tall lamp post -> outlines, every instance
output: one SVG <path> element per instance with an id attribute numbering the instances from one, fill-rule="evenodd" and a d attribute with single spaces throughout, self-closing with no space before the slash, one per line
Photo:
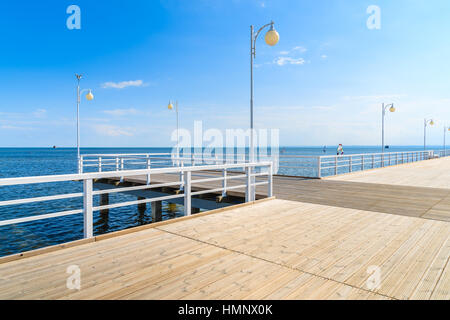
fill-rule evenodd
<path id="1" fill-rule="evenodd" d="M 444 125 L 444 135 L 443 144 L 444 156 L 446 156 L 446 134 L 449 130 L 450 132 L 450 126 L 448 126 Z"/>
<path id="2" fill-rule="evenodd" d="M 81 100 L 81 95 L 85 92 L 89 92 L 86 94 L 86 98 L 89 102 L 90 101 L 94 99 L 94 96 L 91 89 L 85 89 L 81 90 L 80 87 L 80 80 L 82 79 L 82 75 L 80 74 L 76 74 L 77 82 L 77 155 L 78 169 L 78 173 L 82 173 L 82 167 L 80 153 L 80 125 L 79 112 Z"/>
<path id="3" fill-rule="evenodd" d="M 262 30 L 267 27 L 271 27 L 265 36 L 265 41 L 269 46 L 273 46 L 277 44 L 279 40 L 279 36 L 278 32 L 274 28 L 274 23 L 272 20 L 271 22 L 262 26 L 255 34 L 253 25 L 250 26 L 251 36 L 250 67 L 250 147 L 249 158 L 250 162 L 254 162 L 254 128 L 253 105 L 253 98 L 254 92 L 253 88 L 254 84 L 253 77 L 253 68 L 254 60 L 256 56 L 256 42 L 259 35 Z"/>
<path id="4" fill-rule="evenodd" d="M 177 161 L 176 159 L 176 163 L 179 167 L 180 163 L 179 157 L 180 159 L 179 150 L 179 116 L 178 101 L 175 102 L 176 122 L 176 132 L 177 136 L 176 155 Z M 173 110 L 175 108 L 174 107 L 171 101 L 169 101 L 168 108 L 169 110 Z M 180 172 L 180 181 L 183 181 L 184 183 L 184 179 L 183 172 Z M 184 184 L 180 185 L 180 190 L 183 190 L 184 188 Z"/>
<path id="5" fill-rule="evenodd" d="M 384 139 L 385 137 L 384 131 L 385 123 L 385 117 L 387 108 L 389 108 L 389 111 L 392 113 L 396 111 L 396 110 L 393 103 L 385 105 L 383 102 L 382 107 L 382 153 L 384 153 L 385 145 Z"/>
<path id="6" fill-rule="evenodd" d="M 429 119 L 428 121 L 425 117 L 424 122 L 424 150 L 426 150 L 426 129 L 428 125 L 428 124 L 433 127 L 434 123 L 433 119 Z"/>
<path id="7" fill-rule="evenodd" d="M 176 123 L 177 145 L 176 151 L 177 153 L 177 158 L 179 158 L 179 116 L 178 101 L 175 102 L 176 119 Z M 173 110 L 174 108 L 173 104 L 169 100 L 168 108 L 169 110 Z"/>
<path id="8" fill-rule="evenodd" d="M 253 76 L 253 68 L 254 60 L 256 56 L 256 42 L 259 35 L 261 31 L 267 27 L 271 27 L 265 36 L 265 41 L 269 46 L 273 46 L 277 44 L 279 40 L 279 33 L 275 30 L 273 20 L 270 23 L 263 25 L 255 34 L 253 25 L 250 26 L 250 40 L 251 44 L 250 59 L 250 140 L 249 161 L 253 163 L 255 159 L 254 140 L 254 125 L 253 108 L 254 104 L 253 99 L 254 92 L 253 85 L 254 87 Z M 251 178 L 251 183 L 248 202 L 255 200 L 254 186 L 253 185 L 255 180 L 253 176 Z M 249 167 L 249 174 L 252 175 L 252 171 Z"/>

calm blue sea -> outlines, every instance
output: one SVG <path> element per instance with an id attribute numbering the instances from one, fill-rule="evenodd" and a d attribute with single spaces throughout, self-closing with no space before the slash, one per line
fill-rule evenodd
<path id="1" fill-rule="evenodd" d="M 0 256 L 8 255 L 83 238 L 83 225 L 82 214 L 0 227 Z M 76 173 L 77 168 L 76 157 L 76 148 L 0 148 L 0 178 Z M 151 223 L 151 210 L 149 205 L 145 212 L 138 213 L 136 206 L 111 209 L 108 217 L 102 216 L 98 213 L 94 213 L 94 230 L 95 236 L 101 234 Z M 82 191 L 82 185 L 78 182 L 64 183 L 40 184 L 24 186 L 16 186 L 0 187 L 0 201 Z M 82 204 L 82 199 L 69 200 L 65 199 L 43 203 L 0 207 L 0 220 L 5 220 L 81 208 Z M 82 148 L 82 154 L 131 153 L 163 153 L 170 152 L 172 148 Z M 319 147 L 290 147 L 280 148 L 282 155 L 335 155 L 337 146 Z M 380 147 L 360 146 L 344 146 L 345 154 L 352 154 L 380 152 Z M 171 206 L 163 202 L 163 220 L 181 216 L 183 212 L 182 206 Z M 412 146 L 391 146 L 388 152 L 423 150 L 423 147 Z M 114 194 L 110 196 L 110 203 L 128 200 L 136 200 L 133 196 Z M 430 149 L 438 150 L 442 147 L 430 146 Z"/>

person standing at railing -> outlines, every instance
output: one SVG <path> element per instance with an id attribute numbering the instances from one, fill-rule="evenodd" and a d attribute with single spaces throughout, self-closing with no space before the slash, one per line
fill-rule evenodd
<path id="1" fill-rule="evenodd" d="M 342 144 L 339 144 L 338 148 L 337 149 L 337 155 L 343 155 L 344 153 L 343 147 Z"/>

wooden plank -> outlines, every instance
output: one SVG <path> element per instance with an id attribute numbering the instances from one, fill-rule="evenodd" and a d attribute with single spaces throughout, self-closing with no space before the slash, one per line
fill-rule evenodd
<path id="1" fill-rule="evenodd" d="M 277 299 L 330 299 L 449 298 L 450 278 L 448 263 L 450 252 L 450 223 L 417 218 L 285 200 L 272 200 L 218 212 L 212 215 L 201 215 L 148 229 L 122 234 L 99 241 L 0 264 L 0 298 L 7 299 Z M 81 291 L 68 290 L 66 286 L 66 267 L 75 263 L 81 267 Z M 381 268 L 381 288 L 370 292 L 366 286 L 367 266 L 376 265 Z"/>

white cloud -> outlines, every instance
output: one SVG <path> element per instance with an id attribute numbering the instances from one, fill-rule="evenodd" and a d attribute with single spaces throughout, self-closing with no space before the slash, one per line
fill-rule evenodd
<path id="1" fill-rule="evenodd" d="M 296 65 L 303 65 L 305 62 L 306 61 L 302 58 L 281 57 L 279 57 L 274 60 L 274 61 L 277 65 L 282 66 L 289 64 Z"/>
<path id="2" fill-rule="evenodd" d="M 45 109 L 38 109 L 32 114 L 37 118 L 45 118 L 47 113 L 47 110 Z"/>
<path id="3" fill-rule="evenodd" d="M 134 115 L 138 113 L 138 110 L 137 110 L 133 108 L 128 108 L 130 109 L 122 109 L 104 110 L 103 112 L 109 115 L 116 116 Z"/>
<path id="4" fill-rule="evenodd" d="M 297 56 L 300 54 L 304 53 L 308 50 L 302 46 L 296 46 L 289 50 L 280 51 L 279 53 L 281 56 L 276 58 L 273 62 L 275 64 L 282 66 L 289 64 L 298 65 L 302 65 L 306 62 L 304 58 L 300 57 Z"/>
<path id="5" fill-rule="evenodd" d="M 295 47 L 290 51 L 293 52 L 295 51 L 303 53 L 307 51 L 307 49 L 301 46 L 297 46 Z"/>
<path id="6" fill-rule="evenodd" d="M 322 59 L 327 59 L 328 57 L 328 56 L 324 54 L 322 55 L 321 56 Z"/>
<path id="7" fill-rule="evenodd" d="M 289 50 L 284 50 L 279 52 L 280 55 L 288 55 L 292 53 L 304 53 L 308 50 L 307 49 L 301 46 L 296 46 Z"/>
<path id="8" fill-rule="evenodd" d="M 127 87 L 141 87 L 145 85 L 143 81 L 141 80 L 134 80 L 130 81 L 124 81 L 116 83 L 117 82 L 107 82 L 102 84 L 102 88 L 106 88 L 123 89 Z"/>
<path id="9" fill-rule="evenodd" d="M 105 125 L 97 125 L 94 127 L 96 132 L 101 135 L 113 137 L 124 136 L 133 136 L 133 134 L 131 130 L 118 127 L 117 126 L 109 125 L 103 124 Z"/>
<path id="10" fill-rule="evenodd" d="M 33 129 L 28 127 L 24 127 L 12 125 L 2 125 L 1 124 L 0 129 L 9 130 L 33 130 Z"/>

